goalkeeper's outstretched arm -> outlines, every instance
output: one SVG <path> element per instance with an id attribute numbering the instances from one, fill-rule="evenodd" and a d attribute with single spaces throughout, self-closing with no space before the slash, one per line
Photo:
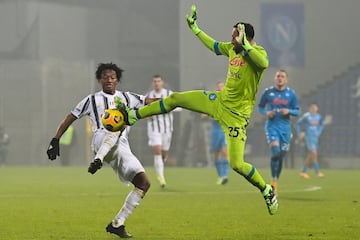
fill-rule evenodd
<path id="1" fill-rule="evenodd" d="M 192 31 L 200 40 L 206 47 L 217 54 L 217 55 L 221 55 L 223 53 L 220 53 L 217 47 L 217 46 L 219 43 L 203 31 L 197 26 L 197 16 L 196 7 L 193 5 L 191 8 L 191 15 L 186 15 L 185 17 L 187 21 L 189 27 Z"/>

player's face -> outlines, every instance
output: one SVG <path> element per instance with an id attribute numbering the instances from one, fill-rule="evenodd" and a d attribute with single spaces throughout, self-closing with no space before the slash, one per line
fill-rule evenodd
<path id="1" fill-rule="evenodd" d="M 309 108 L 310 113 L 315 114 L 318 112 L 318 106 L 315 104 L 311 104 Z"/>
<path id="2" fill-rule="evenodd" d="M 161 91 L 163 89 L 163 85 L 164 83 L 162 79 L 163 78 L 153 78 L 153 87 L 155 91 Z"/>
<path id="3" fill-rule="evenodd" d="M 114 94 L 116 89 L 116 86 L 118 82 L 117 76 L 115 71 L 110 69 L 107 69 L 103 71 L 101 75 L 101 79 L 99 81 L 102 86 L 103 91 L 108 94 Z"/>
<path id="4" fill-rule="evenodd" d="M 277 73 L 276 71 L 275 78 L 275 84 L 278 89 L 283 89 L 286 85 L 288 81 L 287 74 L 285 72 L 279 71 Z"/>
<path id="5" fill-rule="evenodd" d="M 224 83 L 223 82 L 219 82 L 218 84 L 217 82 L 216 89 L 214 90 L 218 91 L 222 91 L 224 87 Z"/>

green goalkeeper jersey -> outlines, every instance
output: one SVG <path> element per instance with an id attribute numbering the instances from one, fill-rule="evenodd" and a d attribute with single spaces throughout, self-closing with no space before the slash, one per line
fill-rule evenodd
<path id="1" fill-rule="evenodd" d="M 197 36 L 209 49 L 218 55 L 223 55 L 228 57 L 228 70 L 227 77 L 224 89 L 221 93 L 220 96 L 221 101 L 224 106 L 232 111 L 237 113 L 249 119 L 256 101 L 255 97 L 264 72 L 268 65 L 267 53 L 264 48 L 258 45 L 253 45 L 253 49 L 248 52 L 244 51 L 238 54 L 233 49 L 233 44 L 230 42 L 217 42 L 205 33 L 202 30 Z"/>

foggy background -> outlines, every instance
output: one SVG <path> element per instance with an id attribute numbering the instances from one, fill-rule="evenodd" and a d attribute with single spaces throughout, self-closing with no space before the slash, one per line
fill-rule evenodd
<path id="1" fill-rule="evenodd" d="M 283 68 L 289 72 L 289 86 L 295 88 L 304 114 L 309 103 L 314 101 L 319 104 L 320 113 L 329 121 L 320 140 L 320 164 L 326 168 L 360 168 L 359 150 L 360 128 L 360 49 L 359 45 L 360 39 L 359 17 L 360 1 L 354 0 L 337 1 L 333 0 L 308 1 L 304 0 L 262 0 L 187 1 L 167 0 L 32 0 L 2 0 L 0 6 L 0 124 L 11 138 L 7 165 L 60 165 L 60 161 L 50 162 L 46 156 L 46 149 L 60 122 L 82 98 L 99 89 L 94 73 L 99 62 L 114 62 L 125 70 L 119 89 L 144 94 L 151 88 L 152 74 L 162 74 L 167 88 L 177 91 L 196 89 L 213 89 L 216 81 L 225 80 L 227 69 L 227 59 L 216 55 L 206 49 L 188 28 L 184 17 L 193 2 L 198 7 L 198 26 L 218 41 L 230 41 L 232 27 L 238 20 L 254 24 L 256 42 L 267 49 L 270 60 L 270 67 L 266 73 L 259 90 L 259 96 L 265 88 L 271 86 L 276 69 Z M 199 120 L 199 115 L 184 111 L 176 114 L 175 130 L 168 164 L 182 166 L 206 166 L 213 163 L 208 151 L 208 134 L 209 122 Z M 247 160 L 259 167 L 267 167 L 269 163 L 269 152 L 266 145 L 263 127 L 264 120 L 255 109 L 248 132 Z M 89 136 L 85 119 L 74 122 L 75 134 L 70 152 L 72 165 L 86 165 L 92 157 L 89 147 Z M 130 140 L 132 149 L 144 165 L 153 165 L 152 151 L 147 144 L 146 123 L 145 119 L 132 128 Z M 294 144 L 288 162 L 289 166 L 300 167 L 304 154 L 303 146 Z"/>

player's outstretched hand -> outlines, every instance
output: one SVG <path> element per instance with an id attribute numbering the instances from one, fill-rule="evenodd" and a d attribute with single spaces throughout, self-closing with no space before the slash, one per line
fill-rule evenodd
<path id="1" fill-rule="evenodd" d="M 102 165 L 102 161 L 99 159 L 94 159 L 90 164 L 88 168 L 88 172 L 92 174 L 94 174 L 97 170 L 101 169 Z"/>
<path id="2" fill-rule="evenodd" d="M 55 138 L 52 138 L 52 139 L 49 145 L 47 152 L 48 158 L 51 160 L 55 160 L 57 156 L 60 156 L 59 149 L 60 149 L 59 144 L 59 139 Z"/>
<path id="3" fill-rule="evenodd" d="M 246 35 L 245 29 L 245 25 L 243 24 L 238 24 L 237 26 L 239 34 L 239 35 L 240 36 L 236 37 L 236 41 L 240 44 L 241 44 L 243 48 L 247 51 L 251 50 L 252 48 L 251 44 L 248 41 Z"/>
<path id="4" fill-rule="evenodd" d="M 201 31 L 197 25 L 196 20 L 197 22 L 197 16 L 196 7 L 197 6 L 193 5 L 191 7 L 191 15 L 186 15 L 185 17 L 187 21 L 189 27 L 193 32 L 196 35 L 200 33 Z"/>
<path id="5" fill-rule="evenodd" d="M 126 125 L 131 125 L 129 121 L 129 112 L 133 111 L 127 106 L 125 104 L 120 98 L 116 96 L 114 99 L 116 109 L 118 109 L 122 114 L 124 118 L 124 121 Z"/>

